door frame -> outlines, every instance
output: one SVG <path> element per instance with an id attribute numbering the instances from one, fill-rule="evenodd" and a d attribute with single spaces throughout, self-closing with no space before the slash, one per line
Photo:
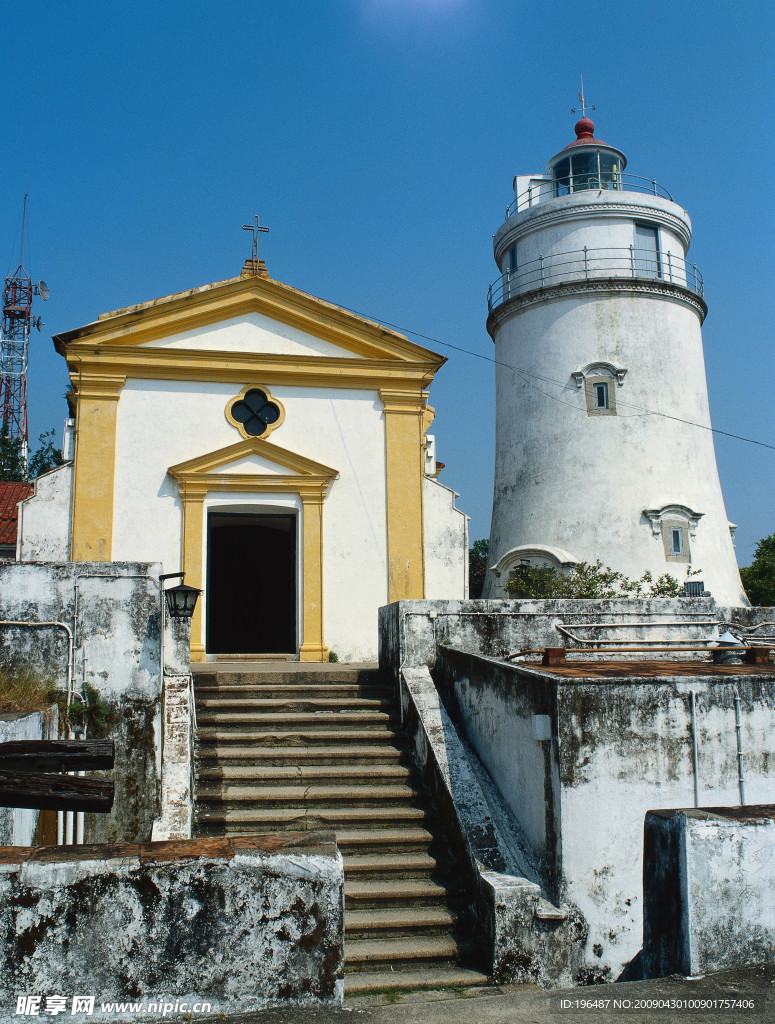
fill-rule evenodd
<path id="1" fill-rule="evenodd" d="M 205 511 L 205 583 L 204 592 L 206 596 L 211 584 L 211 535 L 213 518 L 220 517 L 236 520 L 249 520 L 259 526 L 262 519 L 290 519 L 291 526 L 289 530 L 292 546 L 292 566 L 291 570 L 292 584 L 292 628 L 293 642 L 291 651 L 265 652 L 286 656 L 290 653 L 297 657 L 300 645 L 300 616 L 299 597 L 303 587 L 299 551 L 299 519 L 298 510 L 291 506 L 260 506 L 237 504 L 209 505 Z M 208 647 L 211 637 L 211 602 L 206 599 L 204 610 L 204 644 Z M 239 656 L 239 652 L 232 652 L 230 656 Z M 251 652 L 246 652 L 243 657 L 249 657 Z"/>
<path id="2" fill-rule="evenodd" d="M 268 505 L 274 496 L 297 497 L 301 505 L 299 550 L 302 606 L 299 654 L 299 661 L 327 661 L 329 650 L 324 639 L 323 612 L 323 505 L 331 483 L 339 474 L 336 470 L 257 438 L 251 438 L 169 468 L 168 473 L 177 481 L 182 507 L 181 550 L 187 584 L 202 589 L 206 541 L 205 499 L 233 493 L 263 495 Z M 197 602 L 191 625 L 191 662 L 206 661 L 202 602 Z M 223 472 L 230 463 L 240 462 L 253 454 L 287 472 Z"/>

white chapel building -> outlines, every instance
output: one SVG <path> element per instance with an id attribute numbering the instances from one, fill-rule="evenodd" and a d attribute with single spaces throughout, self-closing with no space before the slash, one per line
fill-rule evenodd
<path id="1" fill-rule="evenodd" d="M 67 360 L 74 441 L 70 462 L 39 479 L 36 492 L 21 508 L 19 551 L 21 560 L 126 561 L 161 562 L 164 572 L 185 571 L 185 583 L 203 590 L 192 624 L 191 660 L 220 655 L 280 655 L 305 661 L 327 660 L 332 653 L 345 662 L 377 660 L 377 608 L 396 599 L 467 596 L 467 517 L 455 507 L 456 494 L 437 480 L 428 389 L 444 358 L 377 324 L 269 278 L 263 261 L 247 260 L 242 276 L 101 315 L 98 320 L 54 338 L 56 349 Z"/>
<path id="2" fill-rule="evenodd" d="M 689 568 L 721 605 L 746 605 L 717 470 L 710 420 L 701 329 L 707 310 L 701 274 L 688 257 L 692 226 L 687 212 L 655 181 L 625 173 L 626 158 L 619 149 L 595 138 L 593 122 L 584 116 L 576 125 L 576 139 L 550 159 L 546 172 L 514 178 L 514 200 L 494 238 L 494 255 L 500 274 L 490 291 L 487 327 L 494 341 L 496 360 L 496 457 L 490 562 L 484 597 L 502 597 L 509 579 L 530 563 L 559 567 L 597 559 L 635 579 L 648 570 L 656 578 L 667 572 L 683 583 Z"/>

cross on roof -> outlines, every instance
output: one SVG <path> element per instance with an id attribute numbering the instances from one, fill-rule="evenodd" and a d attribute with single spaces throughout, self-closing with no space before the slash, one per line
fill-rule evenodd
<path id="1" fill-rule="evenodd" d="M 257 255 L 258 233 L 261 232 L 269 232 L 270 228 L 259 224 L 259 216 L 255 215 L 252 224 L 243 225 L 241 229 L 252 231 L 253 233 L 252 260 L 257 261 Z"/>
<path id="2" fill-rule="evenodd" d="M 595 105 L 587 106 L 584 96 L 583 75 L 581 75 L 581 90 L 579 93 L 579 100 L 582 117 L 586 117 L 587 110 L 595 110 Z M 576 113 L 579 108 L 571 108 L 571 113 Z"/>

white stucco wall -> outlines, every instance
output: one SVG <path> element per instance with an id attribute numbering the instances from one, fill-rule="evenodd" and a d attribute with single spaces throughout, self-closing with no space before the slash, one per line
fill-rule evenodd
<path id="1" fill-rule="evenodd" d="M 272 387 L 272 395 L 286 407 L 285 423 L 271 435 L 271 443 L 339 470 L 324 503 L 323 521 L 324 605 L 326 639 L 329 647 L 350 660 L 368 660 L 376 651 L 376 609 L 387 600 L 384 438 L 381 407 L 377 393 Z M 236 386 L 193 382 L 128 381 L 122 393 L 118 409 L 113 557 L 120 560 L 134 555 L 163 562 L 166 572 L 180 567 L 181 506 L 176 483 L 167 476 L 168 467 L 242 440 L 223 415 L 226 403 L 240 391 Z M 286 494 L 225 493 L 214 489 L 206 499 L 205 508 L 249 512 L 300 509 L 300 502 Z M 147 445 L 148 423 L 156 424 L 158 443 Z M 272 474 L 276 469 L 255 465 L 256 472 Z M 372 607 L 373 622 L 362 612 Z M 298 536 L 297 551 L 303 551 L 303 539 Z M 207 561 L 203 536 L 203 565 Z"/>
<path id="2" fill-rule="evenodd" d="M 493 566 L 508 550 L 523 545 L 547 545 L 568 550 L 577 560 L 601 561 L 636 578 L 649 568 L 655 577 L 670 571 L 681 583 L 686 575 L 686 564 L 666 560 L 662 535 L 655 536 L 642 511 L 679 503 L 703 514 L 690 543 L 691 562 L 719 604 L 745 604 L 716 465 L 712 433 L 702 427 L 710 425 L 700 324 L 693 308 L 653 295 L 612 293 L 600 295 L 573 295 L 523 309 L 499 328 L 495 353 L 500 364 L 496 384 L 496 467 L 490 561 Z M 608 383 L 616 402 L 616 415 L 587 415 L 585 389 L 579 389 L 570 374 L 597 360 L 628 370 L 622 385 Z M 504 362 L 564 383 L 562 388 L 551 385 L 531 386 L 503 367 Z M 495 580 L 490 573 L 485 596 L 495 596 Z"/>
<path id="3" fill-rule="evenodd" d="M 373 660 L 377 650 L 377 609 L 387 601 L 387 571 L 384 419 L 381 399 L 376 391 L 271 385 L 271 395 L 285 407 L 285 420 L 268 438 L 271 444 L 338 470 L 323 505 L 324 627 L 326 644 L 343 660 Z M 242 384 L 128 379 L 118 402 L 113 535 L 113 558 L 161 561 L 166 572 L 180 569 L 182 509 L 176 482 L 167 475 L 168 467 L 240 442 L 241 434 L 225 419 L 226 404 L 240 393 Z M 221 493 L 216 488 L 206 496 L 205 510 L 252 512 L 295 510 L 299 518 L 298 569 L 299 632 L 301 636 L 302 516 L 298 497 L 284 493 Z M 217 473 L 250 472 L 269 476 L 290 471 L 252 456 Z M 224 333 L 240 338 L 240 325 L 197 332 L 196 347 L 222 346 Z M 187 347 L 191 339 L 184 335 L 167 341 L 170 347 Z M 286 350 L 288 339 L 281 339 L 270 351 Z M 244 384 L 261 384 L 260 373 L 255 381 L 245 379 Z M 206 539 L 203 535 L 203 562 L 206 566 Z M 255 324 L 248 325 L 255 340 Z M 206 618 L 206 592 L 203 611 Z"/>
<path id="4" fill-rule="evenodd" d="M 538 202 L 507 219 L 493 238 L 497 266 L 508 268 L 510 247 L 517 244 L 518 268 L 495 301 L 507 300 L 492 323 L 496 361 L 496 465 L 489 565 L 493 566 L 518 547 L 553 548 L 570 553 L 575 560 L 601 561 L 637 579 L 647 568 L 655 578 L 669 571 L 680 583 L 686 579 L 687 562 L 667 558 L 661 528 L 655 533 L 644 512 L 678 504 L 702 515 L 697 525 L 686 520 L 691 564 L 719 604 L 745 604 L 717 470 L 710 421 L 699 309 L 679 294 L 601 284 L 598 291 L 585 290 L 587 273 L 584 260 L 561 255 L 589 248 L 589 277 L 632 277 L 628 247 L 640 248 L 635 226 L 645 224 L 657 229 L 662 272 L 666 276 L 668 253 L 679 262 L 672 267 L 673 283 L 683 284 L 681 262 L 692 236 L 687 212 L 669 199 L 633 192 L 591 190 Z M 622 379 L 607 378 L 613 413 L 589 414 L 585 389 L 572 375 L 599 361 L 626 371 Z M 484 597 L 505 596 L 509 564 L 499 576 L 490 572 L 485 582 Z M 534 302 L 508 304 L 509 299 L 542 286 L 539 255 L 547 266 L 546 291 Z M 635 267 L 647 289 L 651 274 Z M 552 291 L 552 287 L 568 285 L 571 293 Z"/>
<path id="5" fill-rule="evenodd" d="M 457 493 L 431 477 L 424 477 L 423 498 L 425 597 L 429 599 L 465 599 L 468 595 L 468 517 L 454 506 Z"/>
<path id="6" fill-rule="evenodd" d="M 36 481 L 34 494 L 19 504 L 17 556 L 19 561 L 67 561 L 69 557 L 69 546 L 72 492 L 72 463 L 68 462 L 43 474 Z"/>
<path id="7" fill-rule="evenodd" d="M 226 352 L 247 353 L 265 350 L 277 354 L 317 355 L 360 358 L 354 353 L 256 312 L 252 312 L 236 318 L 225 320 L 217 324 L 184 332 L 148 343 L 146 347 L 191 350 L 216 350 Z"/>

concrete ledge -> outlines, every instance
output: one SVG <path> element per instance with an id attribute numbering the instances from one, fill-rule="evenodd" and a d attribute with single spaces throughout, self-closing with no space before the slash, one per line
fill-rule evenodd
<path id="1" fill-rule="evenodd" d="M 775 885 L 775 805 L 649 811 L 645 819 L 644 882 L 644 970 L 646 977 L 663 977 L 676 972 L 688 975 L 751 967 L 775 961 L 775 908 L 771 894 Z"/>
<path id="2" fill-rule="evenodd" d="M 239 836 L 170 842 L 69 847 L 0 847 L 0 1024 L 17 1020 L 18 996 L 41 996 L 40 1014 L 45 1015 L 46 996 L 66 996 L 68 1021 L 157 1020 L 149 1003 L 208 1003 L 212 1013 L 244 1013 L 275 1005 L 340 1005 L 343 995 L 343 864 L 331 832 Z M 96 996 L 93 1013 L 71 1013 L 72 996 Z M 101 1003 L 131 1001 L 141 1005 L 124 1011 L 101 1009 Z"/>
<path id="3" fill-rule="evenodd" d="M 547 986 L 572 982 L 585 936 L 583 925 L 574 918 L 570 929 L 564 913 L 544 900 L 539 882 L 519 874 L 520 857 L 502 807 L 493 810 L 494 793 L 487 797 L 468 752 L 445 708 L 427 668 L 405 668 L 401 674 L 402 717 L 435 800 L 457 854 L 458 868 L 472 895 L 473 910 L 481 942 L 482 967 L 497 980 L 536 980 Z"/>

